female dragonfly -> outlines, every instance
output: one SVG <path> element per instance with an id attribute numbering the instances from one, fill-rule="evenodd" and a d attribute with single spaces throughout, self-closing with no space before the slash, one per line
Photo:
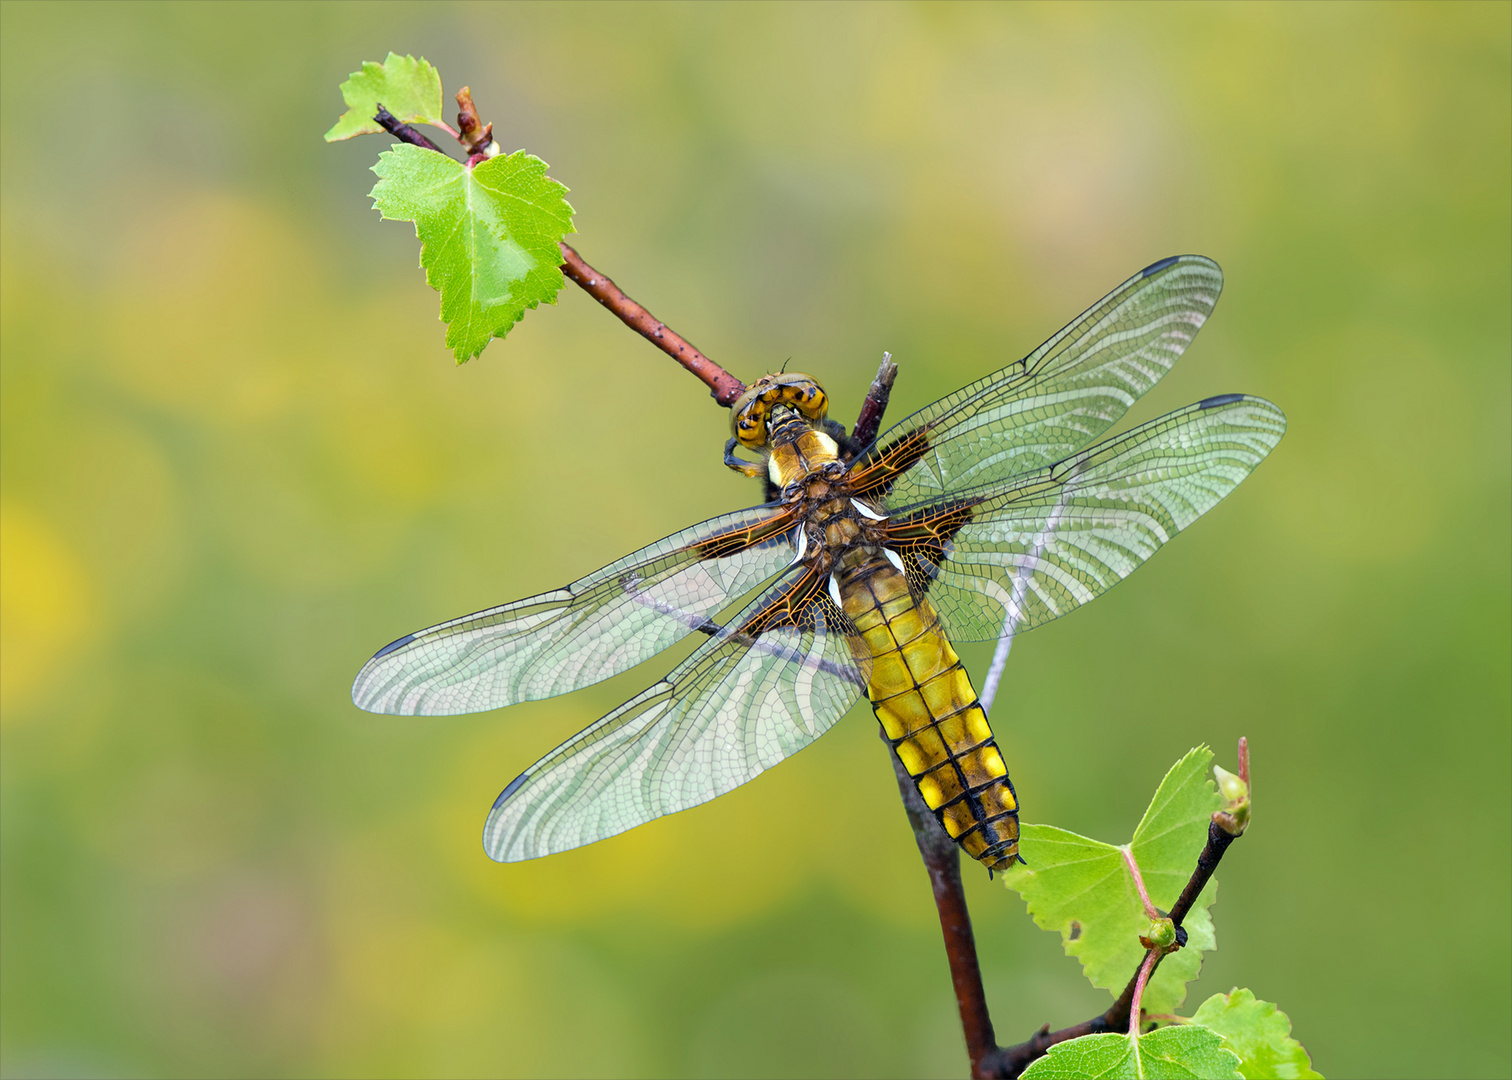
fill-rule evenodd
<path id="1" fill-rule="evenodd" d="M 1094 443 L 1179 357 L 1213 310 L 1223 284 L 1220 268 L 1202 256 L 1164 258 L 1129 279 L 1026 357 L 924 408 L 866 446 L 854 446 L 827 413 L 827 397 L 814 379 L 796 372 L 765 376 L 734 402 L 726 464 L 767 484 L 768 501 L 678 532 L 567 586 L 409 634 L 379 651 L 357 674 L 354 704 L 377 713 L 435 715 L 474 712 L 566 693 L 625 671 L 692 634 L 701 644 L 670 674 L 555 749 L 507 785 L 487 815 L 483 846 L 495 861 L 524 860 L 585 845 L 726 793 L 803 748 L 831 727 L 863 693 L 925 801 L 958 845 L 993 870 L 1018 857 L 1018 801 L 986 716 L 950 642 L 990 640 L 1043 624 L 1108 590 L 1236 487 L 1280 441 L 1286 418 L 1270 402 L 1237 393 L 1208 398 L 1111 439 Z M 761 457 L 757 465 L 734 456 L 737 445 Z"/>

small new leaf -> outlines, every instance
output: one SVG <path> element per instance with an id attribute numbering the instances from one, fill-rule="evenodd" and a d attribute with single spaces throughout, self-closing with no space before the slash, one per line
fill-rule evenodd
<path id="1" fill-rule="evenodd" d="M 1083 1080 L 1088 1077 L 1109 1080 L 1239 1080 L 1238 1059 L 1215 1033 L 1195 1024 L 1164 1027 L 1138 1037 L 1112 1033 L 1090 1035 L 1054 1045 L 1022 1073 L 1023 1080 Z"/>
<path id="2" fill-rule="evenodd" d="M 1150 922 L 1118 847 L 1047 825 L 1023 825 L 1020 845 L 1027 863 L 1006 871 L 1004 883 L 1022 896 L 1036 923 L 1044 929 L 1061 932 L 1066 953 L 1077 958 L 1091 983 L 1117 996 L 1135 972 L 1145 953 L 1138 938 L 1150 930 Z M 1207 825 L 1220 800 L 1205 772 L 1213 753 L 1199 746 L 1174 765 L 1161 783 L 1129 845 L 1154 905 L 1169 911 L 1189 879 L 1206 839 Z M 1199 973 L 1203 953 L 1216 945 L 1209 908 L 1216 896 L 1216 880 L 1211 880 L 1183 922 L 1188 944 L 1164 958 L 1145 990 L 1141 1005 L 1149 1012 L 1172 1012 L 1185 997 L 1185 985 Z"/>
<path id="3" fill-rule="evenodd" d="M 391 52 L 382 65 L 368 60 L 339 87 L 348 109 L 324 137 L 327 142 L 344 140 L 359 135 L 383 132 L 383 128 L 373 119 L 380 103 L 401 122 L 437 125 L 443 123 L 441 78 L 435 68 L 422 58 L 418 60 L 411 56 L 401 57 Z"/>
<path id="4" fill-rule="evenodd" d="M 441 293 L 441 319 L 448 324 L 446 342 L 459 363 L 478 355 L 493 337 L 503 337 L 528 309 L 543 301 L 553 303 L 562 285 L 560 240 L 572 229 L 572 207 L 562 198 L 567 188 L 546 176 L 547 163 L 522 151 L 490 158 L 470 168 L 440 153 L 402 143 L 383 153 L 373 170 L 381 178 L 370 194 L 384 219 L 413 221 L 422 246 L 420 261 L 430 285 Z"/>
<path id="5" fill-rule="evenodd" d="M 1227 995 L 1217 993 L 1202 1003 L 1192 1018 L 1193 1023 L 1202 1025 L 1216 1032 L 1223 1040 L 1225 1046 L 1240 1058 L 1239 1073 L 1248 1080 L 1271 1078 L 1278 1080 L 1322 1080 L 1321 1075 L 1313 1070 L 1307 1051 L 1291 1036 L 1291 1021 L 1275 1004 L 1256 999 L 1250 990 L 1237 988 Z"/>

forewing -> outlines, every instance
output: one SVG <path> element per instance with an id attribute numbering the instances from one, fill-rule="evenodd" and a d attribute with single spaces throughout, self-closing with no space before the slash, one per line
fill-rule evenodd
<path id="1" fill-rule="evenodd" d="M 1278 443 L 1287 425 L 1281 410 L 1265 400 L 1241 395 L 1226 395 L 1189 406 L 1016 481 L 958 493 L 948 500 L 895 511 L 889 525 L 890 545 L 901 549 L 938 610 L 951 639 L 988 640 L 1041 625 L 1105 592 L 1233 490 Z"/>
<path id="2" fill-rule="evenodd" d="M 491 810 L 484 831 L 484 848 L 495 861 L 518 861 L 578 847 L 617 834 L 655 818 L 706 802 L 743 784 L 824 734 L 863 692 L 867 676 L 865 661 L 856 659 L 847 643 L 848 625 L 810 572 L 796 568 L 777 586 L 710 639 L 666 677 L 545 756 L 506 788 Z"/>
<path id="3" fill-rule="evenodd" d="M 354 703 L 367 711 L 396 714 L 442 715 L 480 711 L 566 693 L 602 680 L 639 664 L 705 624 L 711 616 L 779 571 L 792 559 L 790 511 L 767 505 L 726 514 L 663 539 L 561 589 L 446 622 L 398 640 L 375 655 L 360 671 L 351 690 Z"/>
<path id="4" fill-rule="evenodd" d="M 1186 255 L 1160 261 L 1120 285 L 1028 356 L 922 409 L 882 435 L 868 460 L 857 467 L 856 486 L 880 495 L 890 489 L 892 505 L 905 505 L 963 488 L 980 486 L 1051 465 L 1096 439 L 1171 368 L 1211 313 L 1222 289 L 1222 274 L 1216 262 L 1200 256 Z"/>

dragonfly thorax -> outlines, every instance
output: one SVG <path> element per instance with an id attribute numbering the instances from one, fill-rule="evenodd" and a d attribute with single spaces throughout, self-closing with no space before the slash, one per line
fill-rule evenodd
<path id="1" fill-rule="evenodd" d="M 884 509 L 856 498 L 847 464 L 832 457 L 782 487 L 782 501 L 793 506 L 799 524 L 794 536 L 796 551 L 795 562 L 804 562 L 822 575 L 837 571 L 845 571 L 882 557 L 887 517 Z M 810 433 L 832 447 L 834 441 L 821 432 Z M 777 460 L 783 448 L 780 444 L 772 450 L 772 460 Z M 792 452 L 795 458 L 807 459 L 796 447 Z M 801 436 L 792 446 L 802 446 L 808 440 Z"/>
<path id="2" fill-rule="evenodd" d="M 839 446 L 829 434 L 814 427 L 809 419 L 796 410 L 780 406 L 773 410 L 770 422 L 769 448 L 767 456 L 767 471 L 772 484 L 781 492 L 813 475 L 827 472 L 837 475 L 845 470 L 839 459 Z"/>

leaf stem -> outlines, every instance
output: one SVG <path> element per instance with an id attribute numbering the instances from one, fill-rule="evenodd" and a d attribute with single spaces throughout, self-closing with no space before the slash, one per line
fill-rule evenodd
<path id="1" fill-rule="evenodd" d="M 1136 975 L 1130 1006 L 1129 1036 L 1132 1040 L 1138 1037 L 1140 1023 L 1140 1004 L 1145 987 L 1153 971 L 1161 956 L 1162 950 L 1156 948 L 1148 951 Z"/>
<path id="2" fill-rule="evenodd" d="M 1152 922 L 1160 918 L 1158 913 L 1149 896 L 1138 866 L 1128 845 L 1121 845 L 1119 850 L 1136 887 L 1147 916 Z"/>
<path id="3" fill-rule="evenodd" d="M 745 385 L 656 318 L 641 305 L 629 297 L 611 280 L 588 265 L 574 249 L 564 242 L 560 244 L 564 259 L 561 269 L 564 275 L 581 287 L 622 321 L 670 356 L 707 385 L 716 402 L 728 408 L 745 389 Z"/>

